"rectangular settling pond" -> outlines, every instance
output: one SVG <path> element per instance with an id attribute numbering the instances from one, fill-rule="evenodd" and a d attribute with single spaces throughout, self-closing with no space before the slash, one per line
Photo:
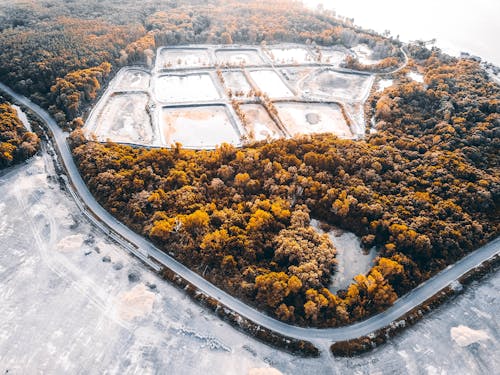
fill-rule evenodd
<path id="1" fill-rule="evenodd" d="M 144 71 L 137 69 L 128 69 L 120 71 L 119 75 L 119 79 L 116 85 L 116 90 L 123 91 L 147 91 L 149 87 L 151 75 Z"/>
<path id="2" fill-rule="evenodd" d="M 282 122 L 292 136 L 307 134 L 332 133 L 342 138 L 352 138 L 353 135 L 343 116 L 341 109 L 338 105 L 334 104 L 314 103 L 304 103 L 287 102 L 283 103 L 276 103 L 275 106 L 278 110 L 278 114 Z"/>
<path id="3" fill-rule="evenodd" d="M 232 120 L 228 110 L 224 105 L 214 105 L 212 106 L 165 107 L 161 110 L 160 117 L 160 127 L 163 137 L 163 141 L 166 146 L 170 146 L 178 142 L 182 144 L 184 148 L 201 149 L 211 149 L 218 145 L 225 143 L 236 145 L 240 145 L 240 134 Z"/>
<path id="4" fill-rule="evenodd" d="M 228 71 L 222 73 L 224 79 L 224 83 L 225 87 L 226 87 L 232 91 L 233 95 L 238 96 L 237 94 L 241 94 L 246 95 L 250 92 L 252 88 L 248 82 L 244 74 L 240 71 Z"/>
<path id="5" fill-rule="evenodd" d="M 154 133 L 149 114 L 146 108 L 150 97 L 145 93 L 129 93 L 125 94 L 116 94 L 111 96 L 105 106 L 96 118 L 96 126 L 94 131 L 99 141 L 105 141 L 109 139 L 117 142 L 143 144 L 148 145 L 153 143 L 154 139 Z"/>
<path id="6" fill-rule="evenodd" d="M 236 66 L 247 65 L 260 65 L 264 63 L 260 56 L 256 50 L 246 49 L 220 49 L 215 52 L 217 60 L 217 63 L 225 65 Z"/>
<path id="7" fill-rule="evenodd" d="M 193 102 L 219 100 L 221 97 L 210 75 L 206 73 L 201 74 L 167 75 L 160 76 L 156 81 L 154 92 L 158 101 L 168 103 Z"/>
<path id="8" fill-rule="evenodd" d="M 197 68 L 209 66 L 211 65 L 211 60 L 208 51 L 204 49 L 191 48 L 181 49 L 174 48 L 170 49 L 164 48 L 160 50 L 158 58 L 157 65 L 158 69 L 168 69 L 191 68 Z"/>
<path id="9" fill-rule="evenodd" d="M 285 136 L 271 118 L 263 106 L 259 104 L 245 104 L 240 106 L 247 119 L 246 130 L 249 135 L 249 139 L 259 141 L 269 139 L 277 139 Z"/>
<path id="10" fill-rule="evenodd" d="M 342 73 L 331 70 L 324 70 L 315 76 L 305 84 L 304 88 L 309 91 L 315 93 L 332 98 L 335 98 L 344 101 L 361 101 L 369 91 L 374 78 L 368 75 L 346 73 Z"/>
<path id="11" fill-rule="evenodd" d="M 250 76 L 257 86 L 262 92 L 267 94 L 271 98 L 289 98 L 294 96 L 294 94 L 285 84 L 280 77 L 275 71 L 271 70 L 257 70 L 250 72 Z"/>
<path id="12" fill-rule="evenodd" d="M 267 51 L 266 52 L 275 63 L 280 64 L 301 64 L 310 63 L 315 61 L 314 57 L 304 48 L 296 47 L 298 48 L 272 48 Z"/>

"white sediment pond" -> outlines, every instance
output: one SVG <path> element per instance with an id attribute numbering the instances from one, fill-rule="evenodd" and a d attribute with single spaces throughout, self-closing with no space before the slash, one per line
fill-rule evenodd
<path id="1" fill-rule="evenodd" d="M 234 127 L 230 119 L 227 109 L 223 106 L 199 106 L 201 107 L 189 108 L 183 107 L 163 108 L 161 117 L 162 133 L 165 145 L 171 145 L 181 143 L 185 148 L 206 149 L 210 149 L 222 143 L 229 143 L 235 145 L 240 144 L 240 136 Z"/>
<path id="2" fill-rule="evenodd" d="M 152 145 L 155 141 L 155 134 L 147 108 L 149 101 L 149 97 L 145 92 L 117 94 L 110 97 L 102 109 L 100 113 L 96 114 L 93 132 L 101 142 L 110 139 L 116 142 L 131 143 L 146 145 Z"/>
<path id="3" fill-rule="evenodd" d="M 373 76 L 364 74 L 348 74 L 334 71 L 332 66 L 338 65 L 347 55 L 347 50 L 303 46 L 295 44 L 282 44 L 269 47 L 251 46 L 220 46 L 210 45 L 160 48 L 157 52 L 156 65 L 149 71 L 141 67 L 126 67 L 119 71 L 88 118 L 84 130 L 88 137 L 96 136 L 97 140 L 156 147 L 169 147 L 176 142 L 193 149 L 212 149 L 223 142 L 239 146 L 251 141 L 260 141 L 305 134 L 332 133 L 343 138 L 355 139 L 364 134 L 363 104 L 373 83 Z M 272 106 L 278 108 L 278 113 L 273 112 Z"/>
<path id="4" fill-rule="evenodd" d="M 118 81 L 116 84 L 116 90 L 133 91 L 147 91 L 150 85 L 151 75 L 143 70 L 135 69 L 128 69 L 122 70 L 119 74 Z"/>
<path id="5" fill-rule="evenodd" d="M 337 250 L 336 261 L 337 259 L 337 265 L 335 273 L 333 275 L 329 289 L 333 292 L 347 288 L 353 282 L 353 278 L 359 274 L 366 274 L 371 268 L 377 253 L 374 248 L 367 252 L 362 248 L 360 238 L 353 233 L 333 228 L 328 234 Z M 311 225 L 322 233 L 324 233 L 320 228 L 320 222 L 316 220 L 311 220 Z"/>
<path id="6" fill-rule="evenodd" d="M 222 49 L 215 51 L 215 53 L 217 59 L 217 63 L 222 65 L 239 66 L 258 65 L 263 64 L 263 61 L 259 54 L 256 50 L 234 49 Z"/>
<path id="7" fill-rule="evenodd" d="M 250 76 L 255 83 L 262 92 L 267 94 L 271 98 L 290 98 L 294 96 L 294 95 L 290 90 L 284 83 L 280 77 L 275 71 L 271 70 L 259 70 L 250 72 Z"/>
<path id="8" fill-rule="evenodd" d="M 161 48 L 157 60 L 157 69 L 186 68 L 200 68 L 209 66 L 211 63 L 210 57 L 206 49 L 198 48 L 188 48 L 184 49 L 178 48 Z"/>
<path id="9" fill-rule="evenodd" d="M 263 106 L 259 104 L 247 104 L 241 106 L 241 109 L 246 116 L 248 125 L 247 131 L 250 135 L 252 140 L 259 141 L 269 139 L 276 139 L 284 136 L 276 124 L 271 118 Z"/>
<path id="10" fill-rule="evenodd" d="M 191 74 L 187 75 L 165 75 L 158 78 L 155 85 L 155 95 L 158 101 L 168 103 L 190 102 L 205 101 L 210 101 L 217 100 L 221 98 L 210 75 L 206 74 Z"/>
<path id="11" fill-rule="evenodd" d="M 269 56 L 275 63 L 282 64 L 301 64 L 314 62 L 314 57 L 310 54 L 308 50 L 304 48 L 271 48 L 265 51 Z"/>
<path id="12" fill-rule="evenodd" d="M 275 105 L 279 116 L 284 125 L 292 136 L 303 134 L 309 134 L 332 133 L 342 138 L 351 138 L 353 135 L 342 114 L 340 107 L 335 104 L 309 103 L 281 102 Z"/>

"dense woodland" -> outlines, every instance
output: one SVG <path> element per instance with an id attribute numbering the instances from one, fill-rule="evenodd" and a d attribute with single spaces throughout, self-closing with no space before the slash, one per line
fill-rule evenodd
<path id="1" fill-rule="evenodd" d="M 477 63 L 449 58 L 437 52 L 411 45 L 412 68 L 425 74 L 425 85 L 407 79 L 404 70 L 395 75 L 399 84 L 371 96 L 367 112 L 373 112 L 378 133 L 358 142 L 338 139 L 330 134 L 253 144 L 240 150 L 224 144 L 215 151 L 188 151 L 178 147 L 154 150 L 84 141 L 80 130 L 73 133 L 74 154 L 82 174 L 95 196 L 113 215 L 216 284 L 285 321 L 303 325 L 336 326 L 362 319 L 389 306 L 395 299 L 447 265 L 499 234 L 499 87 L 489 81 Z M 52 0 L 45 3 L 23 3 L 5 8 L 0 23 L 0 79 L 50 109 L 61 125 L 75 128 L 82 124 L 81 118 L 115 70 L 125 64 L 149 64 L 158 45 L 194 43 L 269 43 L 283 41 L 351 46 L 360 42 L 369 44 L 385 62 L 382 70 L 399 59 L 399 43 L 355 28 L 326 14 L 306 12 L 300 5 L 289 1 L 183 1 L 143 1 L 71 2 Z M 376 264 L 366 275 L 358 275 L 349 288 L 334 295 L 326 288 L 335 269 L 335 249 L 327 236 L 321 235 L 309 225 L 311 217 L 356 233 L 367 247 L 376 246 L 379 252 Z"/>
<path id="2" fill-rule="evenodd" d="M 201 0 L 168 1 L 154 0 L 136 1 L 130 0 L 84 1 L 47 0 L 38 2 L 12 2 L 5 5 L 0 12 L 0 80 L 50 110 L 60 125 L 74 129 L 83 123 L 81 117 L 98 96 L 101 88 L 107 82 L 110 73 L 125 65 L 136 64 L 151 64 L 158 46 L 197 43 L 248 43 L 252 44 L 282 42 L 316 43 L 322 45 L 342 45 L 350 47 L 359 43 L 366 43 L 374 49 L 378 57 L 399 56 L 398 43 L 358 29 L 325 13 L 314 13 L 305 11 L 300 3 L 289 1 Z"/>
<path id="3" fill-rule="evenodd" d="M 35 133 L 28 132 L 19 118 L 16 110 L 9 104 L 5 98 L 0 95 L 0 170 L 25 160 L 34 155 L 39 150 L 39 139 Z"/>
<path id="4" fill-rule="evenodd" d="M 113 144 L 84 143 L 76 133 L 74 154 L 86 181 L 98 199 L 117 217 L 138 232 L 148 236 L 161 247 L 198 272 L 230 292 L 260 306 L 284 320 L 307 325 L 336 326 L 364 318 L 389 306 L 395 299 L 438 271 L 499 234 L 499 180 L 500 88 L 489 80 L 476 62 L 451 59 L 434 52 L 425 60 L 412 62 L 411 67 L 425 73 L 425 85 L 410 80 L 401 72 L 398 84 L 370 98 L 379 131 L 365 141 L 354 142 L 325 135 L 255 144 L 239 150 L 225 144 L 215 151 L 161 150 L 136 149 Z M 317 233 L 309 224 L 311 217 L 356 233 L 367 247 L 376 246 L 380 253 L 376 264 L 367 275 L 358 275 L 349 288 L 333 296 L 326 288 L 335 266 L 335 250 L 328 238 Z"/>

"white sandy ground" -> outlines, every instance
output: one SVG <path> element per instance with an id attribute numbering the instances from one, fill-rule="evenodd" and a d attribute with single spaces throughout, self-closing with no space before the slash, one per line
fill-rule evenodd
<path id="1" fill-rule="evenodd" d="M 65 374 L 104 373 L 111 374 L 248 375 L 251 369 L 273 368 L 285 375 L 319 374 L 495 374 L 500 366 L 500 329 L 497 315 L 500 308 L 500 273 L 487 279 L 466 288 L 463 295 L 454 299 L 373 352 L 353 358 L 334 358 L 328 355 L 315 359 L 300 358 L 273 349 L 236 330 L 191 300 L 180 290 L 161 280 L 100 233 L 93 230 L 79 213 L 77 207 L 52 179 L 48 179 L 53 170 L 38 156 L 27 165 L 18 166 L 18 172 L 0 180 L 0 223 L 4 223 L 0 234 L 0 373 L 19 374 Z M 450 335 L 450 329 L 462 325 L 486 332 L 491 339 L 483 345 L 458 346 Z M 124 298 L 133 290 L 141 292 L 140 305 L 150 300 L 148 292 L 156 297 L 149 313 L 150 301 L 144 314 L 128 320 L 119 315 Z M 57 252 L 57 243 L 69 236 L 80 235 L 87 240 L 90 233 L 95 239 L 69 252 Z M 128 276 L 131 272 L 139 275 L 139 280 L 130 282 Z M 105 255 L 110 257 L 110 263 L 101 261 Z M 156 289 L 147 285 L 156 284 Z"/>
<path id="2" fill-rule="evenodd" d="M 465 347 L 478 342 L 492 339 L 486 331 L 482 330 L 475 330 L 469 327 L 463 325 L 459 325 L 459 326 L 451 328 L 450 333 L 451 337 L 455 342 L 455 343 L 461 347 Z"/>
<path id="3" fill-rule="evenodd" d="M 149 314 L 153 311 L 153 305 L 157 296 L 152 292 L 143 284 L 138 284 L 129 291 L 122 294 L 120 298 L 119 310 L 119 314 L 122 319 L 131 320 L 137 317 L 143 317 Z"/>
<path id="4" fill-rule="evenodd" d="M 159 49 L 156 67 L 152 75 L 136 67 L 127 67 L 120 71 L 99 102 L 85 126 L 87 136 L 96 136 L 100 142 L 110 141 L 151 146 L 172 146 L 173 127 L 178 141 L 187 147 L 208 149 L 223 143 L 241 144 L 241 136 L 252 139 L 250 132 L 244 135 L 238 119 L 234 119 L 238 128 L 234 132 L 226 125 L 213 125 L 214 121 L 202 125 L 198 122 L 189 129 L 189 121 L 174 125 L 165 122 L 161 111 L 164 106 L 223 103 L 227 104 L 229 99 L 213 73 L 193 70 L 197 68 L 211 66 L 218 62 L 210 58 L 212 52 L 219 61 L 237 65 L 241 63 L 258 65 L 265 62 L 255 49 L 216 49 L 212 46 L 209 53 L 209 48 Z M 294 134 L 329 132 L 331 127 L 336 127 L 335 135 L 351 139 L 353 130 L 355 137 L 364 135 L 364 110 L 361 104 L 367 97 L 374 78 L 328 71 L 309 77 L 314 69 L 298 65 L 292 69 L 283 67 L 276 70 L 269 68 L 249 72 L 251 79 L 247 79 L 241 70 L 223 72 L 226 89 L 247 95 L 253 85 L 272 99 L 291 99 L 296 95 L 311 101 L 343 101 L 353 124 L 353 128 L 345 131 L 332 124 L 310 127 L 306 124 L 305 129 L 293 129 Z M 272 46 L 270 51 L 284 62 L 302 64 L 315 61 L 319 58 L 305 47 L 286 47 Z M 259 140 L 286 136 L 285 132 L 275 131 L 260 122 L 248 127 Z M 337 65 L 346 57 L 346 52 L 321 47 L 322 57 L 326 64 Z M 172 74 L 174 68 L 186 69 Z M 266 49 L 261 53 L 271 53 Z M 212 117 L 220 117 L 215 112 Z"/>
<path id="5" fill-rule="evenodd" d="M 110 139 L 116 142 L 134 143 L 147 145 L 153 143 L 154 139 L 154 133 L 150 117 L 146 110 L 150 96 L 144 93 L 128 93 L 126 94 L 118 94 L 110 97 L 108 101 L 96 119 L 96 125 L 94 133 L 101 142 Z"/>
<path id="6" fill-rule="evenodd" d="M 344 61 L 347 56 L 348 55 L 344 52 L 336 50 L 332 50 L 322 49 L 321 52 L 321 62 L 325 64 L 329 64 L 333 66 L 339 67 L 342 62 Z"/>
<path id="7" fill-rule="evenodd" d="M 360 137 L 364 137 L 366 125 L 365 123 L 364 108 L 363 104 L 358 102 L 349 103 L 345 104 L 346 112 L 350 115 L 350 119 L 353 121 L 353 125 L 351 127 L 351 132 Z"/>
<path id="8" fill-rule="evenodd" d="M 248 133 L 253 135 L 253 140 L 259 141 L 269 139 L 276 139 L 282 137 L 282 134 L 263 106 L 259 104 L 247 104 L 245 105 L 241 105 L 241 109 L 246 116 L 248 121 L 247 129 L 246 129 Z"/>
<path id="9" fill-rule="evenodd" d="M 2 233 L 6 235 L 11 235 L 14 233 L 14 229 L 8 219 L 7 205 L 3 202 L 0 202 L 0 233 Z"/>
<path id="10" fill-rule="evenodd" d="M 69 252 L 78 250 L 81 248 L 84 238 L 81 234 L 76 234 L 74 235 L 70 235 L 63 238 L 57 243 L 56 248 L 58 251 L 63 252 Z"/>
<path id="11" fill-rule="evenodd" d="M 330 100 L 334 99 L 347 102 L 358 101 L 362 101 L 363 98 L 369 90 L 373 81 L 373 77 L 369 76 L 353 74 L 342 73 L 331 70 L 326 70 L 312 77 L 314 78 L 306 81 L 304 87 L 309 93 L 322 95 Z"/>

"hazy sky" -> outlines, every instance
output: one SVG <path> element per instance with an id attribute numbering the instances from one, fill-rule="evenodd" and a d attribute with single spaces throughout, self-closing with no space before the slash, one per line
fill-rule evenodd
<path id="1" fill-rule="evenodd" d="M 457 53 L 461 51 L 468 51 L 481 56 L 500 65 L 500 0 L 423 0 L 415 1 L 411 6 L 400 0 L 303 0 L 308 6 L 315 7 L 319 4 L 323 4 L 325 8 L 334 9 L 340 14 L 354 19 L 356 24 L 365 28 L 370 28 L 380 32 L 389 29 L 393 35 L 400 35 L 402 40 L 427 39 L 437 38 L 438 46 L 451 53 Z"/>

